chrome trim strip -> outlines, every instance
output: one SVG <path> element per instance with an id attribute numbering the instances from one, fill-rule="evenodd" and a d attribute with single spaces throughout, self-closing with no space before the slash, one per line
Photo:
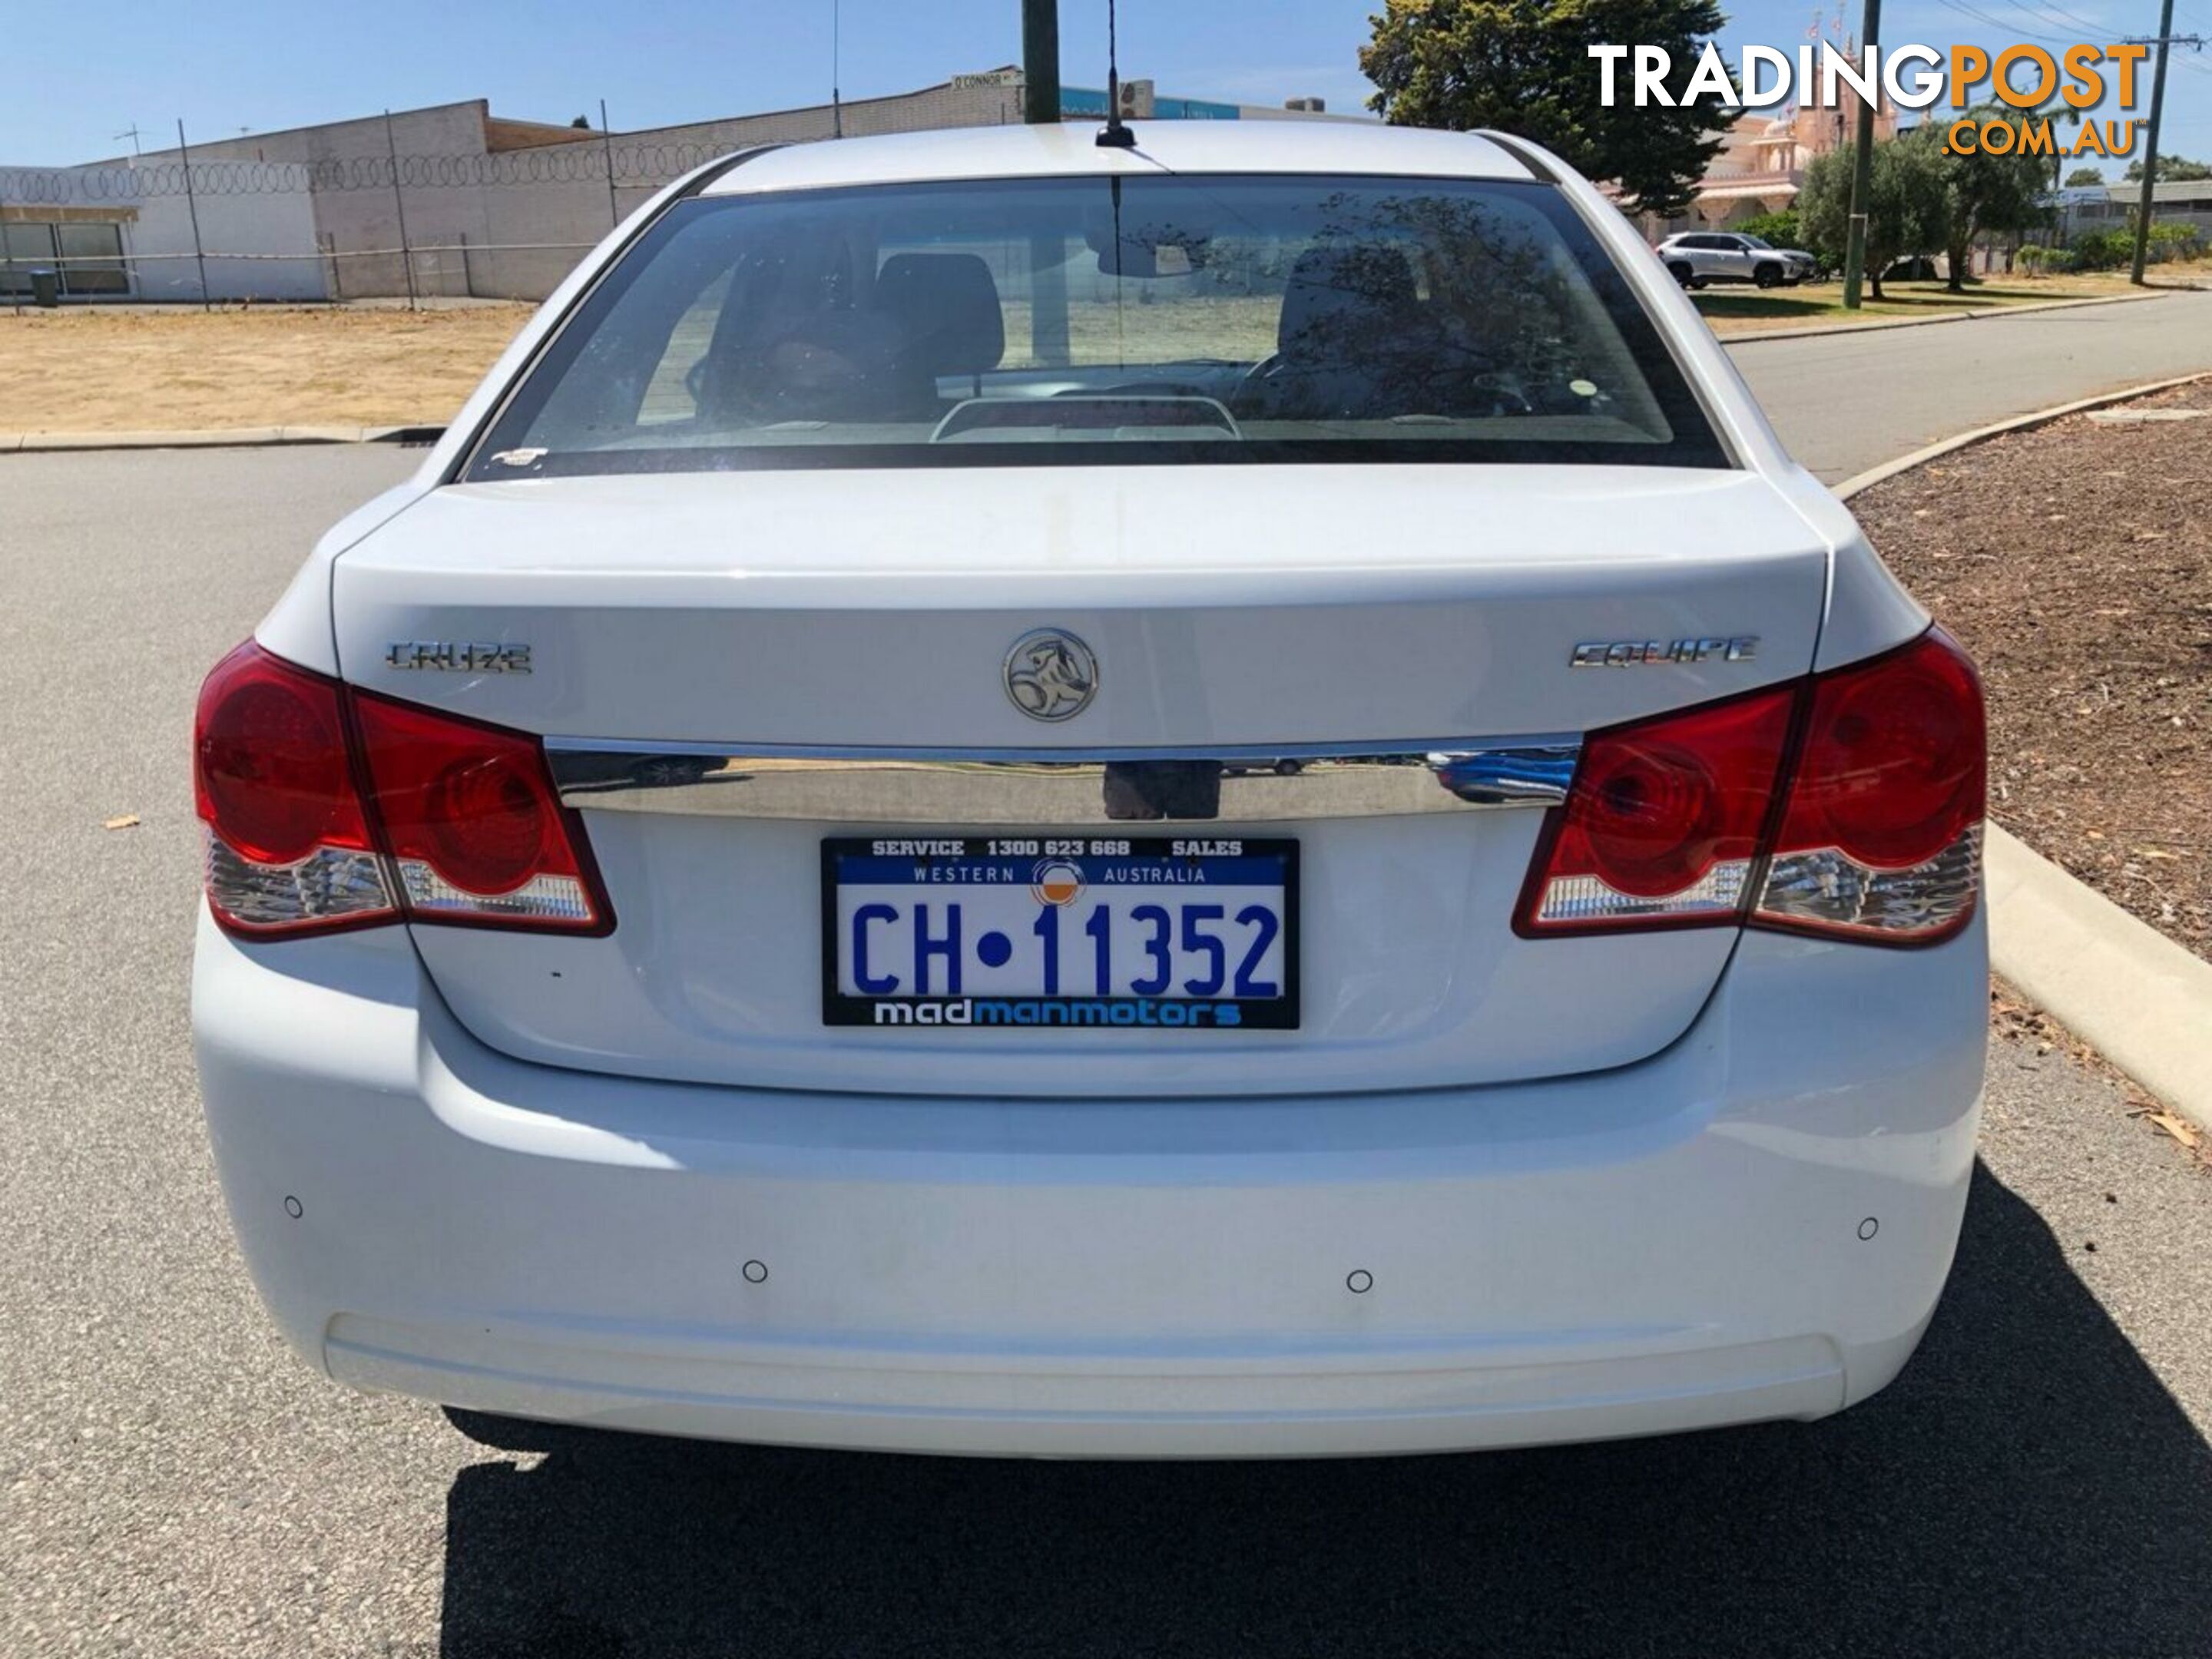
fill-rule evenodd
<path id="1" fill-rule="evenodd" d="M 579 810 L 646 811 L 851 823 L 1049 827 L 1170 820 L 1260 823 L 1405 815 L 1467 809 L 1548 806 L 1564 800 L 1580 750 L 1577 738 L 1547 738 L 1509 743 L 1464 741 L 1430 744 L 1230 746 L 1211 750 L 1152 749 L 958 750 L 647 744 L 549 738 L 545 747 L 563 805 Z"/>

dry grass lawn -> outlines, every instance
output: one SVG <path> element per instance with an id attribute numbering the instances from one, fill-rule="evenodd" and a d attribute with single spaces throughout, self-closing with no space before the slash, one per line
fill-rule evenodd
<path id="1" fill-rule="evenodd" d="M 185 309 L 0 311 L 0 430 L 58 432 L 183 430 L 295 424 L 442 424 L 452 416 L 534 308 L 522 304 L 416 313 L 384 309 L 248 307 L 208 313 Z"/>
<path id="2" fill-rule="evenodd" d="M 184 307 L 0 311 L 0 432 L 179 431 L 291 425 L 444 424 L 534 309 L 523 304 L 413 312 L 386 307 L 241 307 L 207 313 Z M 2129 292 L 2124 276 L 2101 275 L 1994 282 L 1952 296 L 1939 284 L 1890 284 L 1886 302 L 1845 313 L 1833 283 L 1785 290 L 1706 289 L 1696 300 L 1715 331 L 1729 337 L 1784 327 L 1935 315 L 1948 311 Z M 1236 314 L 1242 301 L 1206 307 L 1074 307 L 1070 331 L 1079 362 L 1182 354 L 1264 356 L 1273 345 L 1273 300 L 1249 303 L 1249 317 Z M 1028 331 L 1025 306 L 1008 303 L 1009 367 L 1021 367 Z M 2161 267 L 2160 279 L 2182 284 L 2212 275 L 2203 266 Z M 667 395 L 680 396 L 681 353 L 672 353 Z"/>

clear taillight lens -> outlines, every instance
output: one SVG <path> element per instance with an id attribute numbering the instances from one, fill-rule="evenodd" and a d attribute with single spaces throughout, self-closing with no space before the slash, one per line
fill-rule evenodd
<path id="1" fill-rule="evenodd" d="M 1947 634 L 1933 629 L 1899 651 L 1814 679 L 1797 763 L 1753 920 L 1765 925 L 1893 942 L 1929 942 L 1954 933 L 1970 918 L 1978 892 L 1986 769 L 1985 715 L 1981 686 L 1971 661 Z"/>
<path id="2" fill-rule="evenodd" d="M 221 661 L 203 684 L 196 713 L 194 763 L 197 808 L 207 830 L 205 888 L 216 919 L 234 932 L 262 935 L 356 926 L 392 918 L 398 909 L 384 866 L 371 837 L 349 761 L 343 689 L 337 684 L 271 656 L 248 641 Z"/>
<path id="3" fill-rule="evenodd" d="M 206 894 L 220 925 L 255 937 L 323 931 L 393 920 L 601 933 L 613 922 L 580 826 L 558 804 L 538 740 L 530 736 L 367 696 L 275 657 L 249 641 L 222 659 L 201 689 L 195 735 L 195 783 L 199 815 L 208 827 Z"/>
<path id="4" fill-rule="evenodd" d="M 356 693 L 355 706 L 377 815 L 411 918 L 588 932 L 604 929 L 609 915 L 586 859 L 581 829 L 559 805 L 538 741 L 528 735 L 440 714 L 416 707 Z"/>
<path id="5" fill-rule="evenodd" d="M 1899 944 L 1931 943 L 1954 933 L 1970 919 L 1978 890 L 1985 764 L 1984 713 L 1972 665 L 1948 635 L 1933 629 L 1909 645 L 1864 663 L 1760 693 L 1595 732 L 1587 741 L 1566 802 L 1548 820 L 1514 923 L 1530 938 L 1669 927 L 1756 925 Z"/>

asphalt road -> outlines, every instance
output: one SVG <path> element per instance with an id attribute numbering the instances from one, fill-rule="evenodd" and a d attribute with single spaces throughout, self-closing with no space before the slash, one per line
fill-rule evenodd
<path id="1" fill-rule="evenodd" d="M 1907 328 L 1735 343 L 1730 352 L 1796 459 L 1830 484 L 1934 441 L 2015 415 L 2148 381 L 2212 368 L 2212 292 L 2185 292 L 2138 301 Z"/>
<path id="2" fill-rule="evenodd" d="M 1997 1043 L 1980 1178 L 1952 1285 L 1922 1354 L 1885 1395 L 1833 1420 L 1617 1445 L 1402 1462 L 1194 1466 L 967 1462 L 713 1447 L 544 1431 L 520 1445 L 414 1402 L 355 1396 L 317 1380 L 282 1349 L 253 1303 L 216 1194 L 187 1051 L 185 1001 L 197 842 L 185 767 L 191 702 L 199 675 L 266 607 L 319 528 L 412 462 L 389 450 L 330 449 L 0 457 L 0 864 L 9 881 L 0 993 L 0 1653 L 479 1656 L 560 1659 L 795 1653 L 2183 1654 L 2212 1648 L 2212 1178 L 2133 1119 L 2112 1086 L 2058 1055 Z M 1984 325 L 1864 337 L 1908 362 Z"/>

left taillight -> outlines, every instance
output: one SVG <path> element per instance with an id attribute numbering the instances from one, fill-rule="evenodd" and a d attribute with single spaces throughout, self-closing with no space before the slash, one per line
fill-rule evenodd
<path id="1" fill-rule="evenodd" d="M 373 837 L 351 762 L 343 692 L 340 684 L 275 657 L 248 641 L 224 657 L 203 684 L 197 708 L 194 748 L 196 805 L 206 829 L 205 891 L 216 920 L 230 931 L 252 935 L 290 934 L 361 926 L 397 917 L 395 896 Z"/>
<path id="2" fill-rule="evenodd" d="M 556 799 L 536 738 L 352 692 L 340 683 L 283 660 L 248 641 L 223 659 L 202 685 L 193 744 L 196 800 L 207 832 L 206 893 L 214 916 L 228 930 L 251 937 L 291 936 L 402 920 L 599 933 L 612 920 L 580 828 Z"/>

